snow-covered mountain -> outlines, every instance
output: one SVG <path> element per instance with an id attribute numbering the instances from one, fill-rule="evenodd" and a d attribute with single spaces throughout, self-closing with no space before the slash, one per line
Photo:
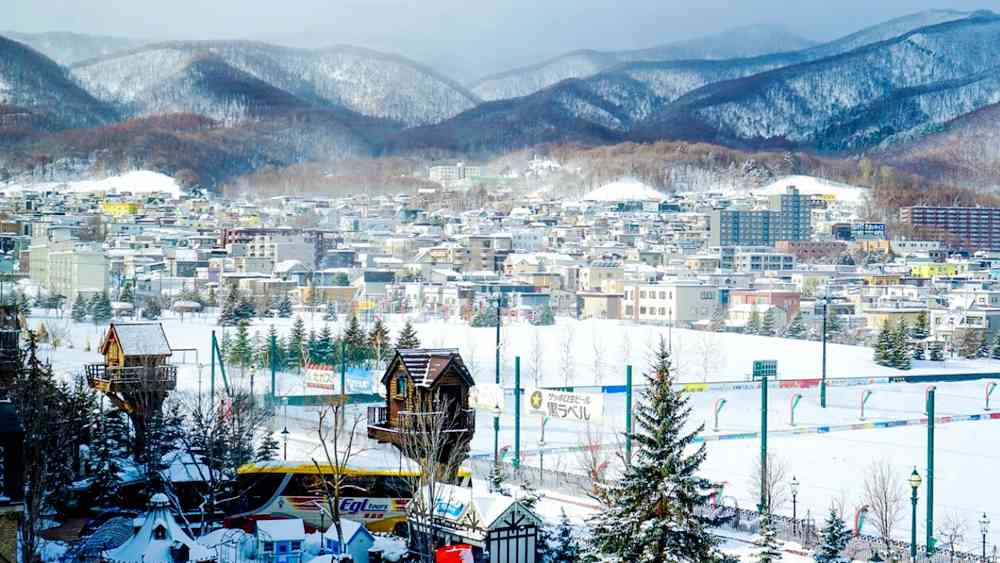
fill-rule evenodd
<path id="1" fill-rule="evenodd" d="M 494 100 L 518 97 L 533 93 L 565 79 L 590 76 L 620 63 L 638 61 L 710 60 L 756 56 L 765 54 L 800 50 L 815 44 L 778 25 L 754 25 L 734 29 L 718 34 L 670 43 L 646 49 L 623 51 L 606 51 L 584 50 L 576 51 L 533 65 L 514 69 L 484 78 L 471 85 L 472 91 L 484 100 Z"/>
<path id="2" fill-rule="evenodd" d="M 353 47 L 334 47 L 317 50 L 294 49 L 253 42 L 231 41 L 200 41 L 162 43 L 72 65 L 72 74 L 95 96 L 122 109 L 127 115 L 140 116 L 180 110 L 217 116 L 240 116 L 254 114 L 254 107 L 297 105 L 345 109 L 367 116 L 392 120 L 405 125 L 415 125 L 437 122 L 474 106 L 478 99 L 456 83 L 404 58 Z"/>
<path id="3" fill-rule="evenodd" d="M 963 14 L 947 11 L 924 13 L 891 21 L 811 49 L 752 58 L 709 61 L 638 62 L 619 65 L 584 79 L 570 79 L 523 98 L 485 104 L 438 125 L 404 133 L 398 142 L 401 146 L 438 143 L 451 149 L 514 148 L 562 140 L 593 142 L 624 140 L 689 139 L 749 146 L 761 145 L 798 146 L 831 151 L 862 149 L 902 134 L 919 134 L 922 126 L 946 121 L 993 101 L 991 68 L 1000 48 L 1000 27 L 993 13 Z M 493 129 L 500 123 L 505 129 L 502 137 Z M 886 34 L 905 31 L 885 40 Z"/>
<path id="4" fill-rule="evenodd" d="M 85 60 L 108 55 L 122 51 L 139 47 L 152 42 L 148 40 L 122 37 L 93 35 L 59 31 L 39 33 L 22 33 L 10 31 L 0 31 L 0 34 L 25 44 L 40 52 L 63 66 L 70 65 Z"/>
<path id="5" fill-rule="evenodd" d="M 71 127 L 83 127 L 97 125 L 110 121 L 115 115 L 111 107 L 96 99 L 74 82 L 64 68 L 42 54 L 19 42 L 0 36 L 0 130 L 27 129 L 56 130 Z"/>

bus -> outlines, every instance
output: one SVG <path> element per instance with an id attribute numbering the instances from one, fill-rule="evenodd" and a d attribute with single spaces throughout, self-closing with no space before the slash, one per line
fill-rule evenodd
<path id="1" fill-rule="evenodd" d="M 226 511 L 232 515 L 225 520 L 225 527 L 249 529 L 254 520 L 297 517 L 302 519 L 309 529 L 323 529 L 331 523 L 331 514 L 318 477 L 320 473 L 328 474 L 333 472 L 330 464 L 307 462 L 270 461 L 244 465 L 237 472 L 235 505 Z M 370 531 L 405 535 L 407 506 L 413 496 L 413 486 L 419 474 L 413 463 L 403 457 L 402 464 L 397 456 L 394 464 L 379 463 L 362 453 L 354 458 L 340 471 L 346 478 L 340 493 L 339 509 L 341 516 L 363 522 Z M 462 467 L 458 473 L 456 484 L 471 487 L 471 473 Z"/>

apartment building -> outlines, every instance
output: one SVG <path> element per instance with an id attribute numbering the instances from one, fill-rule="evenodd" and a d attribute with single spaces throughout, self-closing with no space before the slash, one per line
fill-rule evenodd
<path id="1" fill-rule="evenodd" d="M 624 297 L 623 318 L 643 322 L 686 325 L 711 316 L 719 304 L 719 293 L 717 288 L 693 281 L 687 282 L 648 284 L 624 283 Z"/>
<path id="2" fill-rule="evenodd" d="M 942 235 L 948 239 L 952 247 L 973 250 L 1000 250 L 1000 208 L 962 207 L 940 207 L 916 206 L 900 209 L 900 221 L 915 230 Z"/>

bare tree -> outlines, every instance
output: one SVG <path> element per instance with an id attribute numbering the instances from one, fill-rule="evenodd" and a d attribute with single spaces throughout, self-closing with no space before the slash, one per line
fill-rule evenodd
<path id="1" fill-rule="evenodd" d="M 604 343 L 601 338 L 601 334 L 595 324 L 591 334 L 593 357 L 593 376 L 595 385 L 599 385 L 603 379 L 604 361 L 603 356 L 605 352 Z"/>
<path id="2" fill-rule="evenodd" d="M 317 472 L 317 487 L 324 497 L 342 552 L 346 549 L 340 511 L 340 501 L 345 492 L 350 492 L 354 487 L 350 483 L 345 468 L 349 466 L 351 459 L 365 449 L 356 444 L 357 429 L 365 422 L 360 414 L 355 415 L 349 423 L 347 420 L 346 407 L 343 401 L 335 400 L 332 404 L 322 408 L 318 414 L 317 437 L 321 446 L 326 466 L 322 467 L 315 457 L 312 460 Z M 358 496 L 364 495 L 366 491 L 358 490 Z"/>
<path id="3" fill-rule="evenodd" d="M 466 331 L 466 339 L 465 354 L 462 355 L 466 366 L 473 378 L 478 380 L 481 374 L 480 369 L 481 367 L 477 353 L 477 340 L 475 336 L 475 331 Z"/>
<path id="4" fill-rule="evenodd" d="M 887 551 L 891 549 L 891 540 L 895 529 L 903 516 L 906 501 L 904 487 L 899 473 L 885 460 L 876 460 L 870 465 L 866 473 L 864 487 L 864 501 L 868 508 L 868 513 L 872 523 L 885 543 Z"/>
<path id="5" fill-rule="evenodd" d="M 706 332 L 696 336 L 695 347 L 701 373 L 702 381 L 708 381 L 709 377 L 718 371 L 722 357 L 718 338 L 714 333 Z"/>
<path id="6" fill-rule="evenodd" d="M 455 431 L 470 423 L 470 414 L 444 397 L 435 399 L 418 400 L 412 409 L 413 413 L 404 423 L 406 431 L 401 433 L 401 452 L 400 463 L 403 469 L 416 468 L 416 476 L 409 479 L 413 494 L 407 509 L 410 523 L 410 544 L 416 547 L 422 562 L 429 563 L 433 561 L 435 543 L 442 525 L 434 511 L 444 494 L 439 482 L 456 482 L 460 466 L 467 459 L 472 432 Z"/>
<path id="7" fill-rule="evenodd" d="M 567 325 L 563 333 L 560 343 L 560 370 L 564 386 L 569 386 L 573 378 L 574 373 L 574 330 L 571 325 Z"/>
<path id="8" fill-rule="evenodd" d="M 584 493 L 603 503 L 607 500 L 604 491 L 604 486 L 608 481 L 608 467 L 610 463 L 611 457 L 600 430 L 588 424 L 581 438 L 581 448 L 577 456 L 578 467 L 586 477 L 584 484 Z"/>
<path id="9" fill-rule="evenodd" d="M 756 457 L 750 484 L 755 492 L 763 490 L 767 510 L 772 513 L 781 509 L 788 497 L 788 472 L 787 465 L 784 460 L 773 453 L 769 452 L 766 459 L 766 471 L 762 471 L 760 459 Z M 762 490 L 762 475 L 764 475 L 764 484 Z"/>
<path id="10" fill-rule="evenodd" d="M 945 516 L 938 529 L 938 536 L 942 539 L 942 543 L 949 553 L 949 561 L 954 562 L 957 553 L 966 533 L 966 524 L 959 514 L 952 512 Z"/>
<path id="11" fill-rule="evenodd" d="M 541 329 L 535 326 L 532 331 L 532 335 L 531 344 L 529 350 L 529 366 L 533 383 L 535 387 L 541 386 L 542 364 L 544 356 L 542 348 L 541 335 Z"/>

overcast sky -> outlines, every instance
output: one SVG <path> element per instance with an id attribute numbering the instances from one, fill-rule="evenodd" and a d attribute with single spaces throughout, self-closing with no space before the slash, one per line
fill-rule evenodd
<path id="1" fill-rule="evenodd" d="M 308 46 L 343 43 L 393 50 L 426 62 L 460 65 L 521 63 L 579 48 L 612 49 L 642 48 L 755 23 L 778 23 L 810 39 L 823 41 L 893 17 L 936 7 L 960 10 L 991 9 L 1000 12 L 1000 0 L 681 0 L 1 0 L 0 29 L 28 32 L 63 30 L 84 33 L 150 38 L 256 38 Z"/>

